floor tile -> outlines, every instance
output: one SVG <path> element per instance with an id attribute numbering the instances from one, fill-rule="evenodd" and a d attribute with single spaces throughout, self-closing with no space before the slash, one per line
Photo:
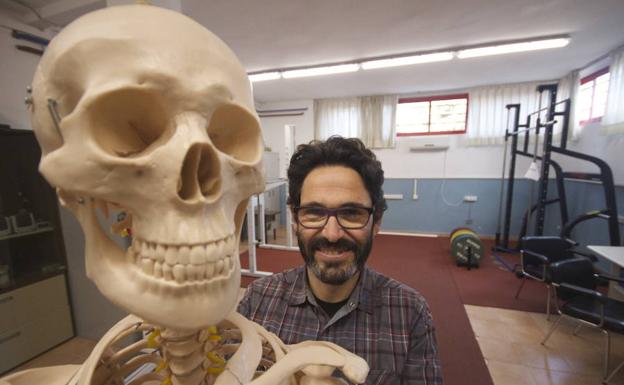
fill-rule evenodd
<path id="1" fill-rule="evenodd" d="M 32 359 L 14 369 L 7 374 L 32 368 L 70 364 L 80 364 L 84 362 L 92 351 L 96 344 L 96 341 L 78 337 L 75 337 L 43 354 Z"/>
<path id="2" fill-rule="evenodd" d="M 525 366 L 488 360 L 488 366 L 494 385 L 538 385 Z"/>
<path id="3" fill-rule="evenodd" d="M 556 351 L 550 350 L 539 344 L 517 343 L 512 346 L 515 353 L 516 363 L 534 368 L 556 370 L 571 371 L 572 368 L 566 359 L 565 351 Z"/>
<path id="4" fill-rule="evenodd" d="M 511 344 L 499 339 L 493 338 L 481 338 L 480 336 L 477 340 L 485 360 L 492 361 L 496 361 L 506 363 L 517 363 L 516 361 L 515 352 Z"/>
<path id="5" fill-rule="evenodd" d="M 466 310 L 495 385 L 511 385 L 528 383 L 538 385 L 583 385 L 602 384 L 604 335 L 599 329 L 583 326 L 576 335 L 573 334 L 578 322 L 564 318 L 544 346 L 541 342 L 558 316 L 552 316 L 549 322 L 545 314 L 522 312 L 514 310 L 467 306 Z M 612 334 L 611 371 L 624 359 L 624 335 Z M 609 385 L 624 385 L 624 369 L 609 383 Z M 530 373 L 530 381 L 525 378 L 526 373 Z"/>
<path id="6" fill-rule="evenodd" d="M 530 372 L 537 385 L 586 385 L 601 384 L 597 381 L 596 377 L 580 375 L 577 373 L 556 371 L 552 370 L 547 370 L 534 368 Z"/>

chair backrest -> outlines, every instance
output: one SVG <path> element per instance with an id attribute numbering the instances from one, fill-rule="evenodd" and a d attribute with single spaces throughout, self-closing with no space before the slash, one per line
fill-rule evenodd
<path id="1" fill-rule="evenodd" d="M 530 251 L 544 255 L 551 263 L 570 258 L 570 254 L 569 249 L 575 245 L 571 240 L 557 236 L 529 236 L 521 238 L 521 249 Z"/>
<path id="2" fill-rule="evenodd" d="M 596 290 L 596 281 L 594 277 L 594 270 L 592 262 L 588 258 L 582 257 L 578 257 L 570 259 L 564 260 L 551 264 L 550 269 L 551 279 L 554 284 L 566 283 L 578 286 L 592 290 Z M 567 290 L 559 287 L 557 290 L 557 296 L 562 299 L 566 300 L 579 294 L 573 291 Z"/>

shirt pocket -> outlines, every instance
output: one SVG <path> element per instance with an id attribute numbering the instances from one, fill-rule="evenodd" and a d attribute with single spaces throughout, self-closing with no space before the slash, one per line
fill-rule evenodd
<path id="1" fill-rule="evenodd" d="M 365 382 L 366 385 L 399 385 L 400 381 L 399 377 L 393 371 L 389 370 L 371 369 L 369 373 Z"/>

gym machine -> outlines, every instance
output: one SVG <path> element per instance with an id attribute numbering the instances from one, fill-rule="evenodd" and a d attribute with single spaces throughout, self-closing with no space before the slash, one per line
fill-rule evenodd
<path id="1" fill-rule="evenodd" d="M 561 236 L 568 238 L 576 225 L 590 219 L 601 218 L 608 221 L 610 245 L 620 246 L 620 237 L 613 176 L 612 172 L 608 164 L 599 158 L 567 149 L 567 144 L 571 103 L 568 98 L 557 103 L 557 84 L 538 85 L 539 99 L 539 106 L 537 111 L 528 114 L 524 124 L 520 124 L 519 118 L 520 104 L 507 104 L 508 117 L 514 116 L 511 130 L 508 124 L 505 134 L 505 149 L 502 174 L 495 251 L 511 252 L 519 250 L 519 243 L 513 250 L 509 245 L 509 237 L 513 202 L 516 162 L 517 156 L 531 157 L 533 164 L 541 160 L 541 167 L 539 173 L 537 193 L 537 203 L 533 203 L 533 185 L 530 190 L 528 208 L 525 214 L 518 239 L 531 233 L 532 224 L 534 215 L 533 235 L 541 236 L 544 232 L 544 226 L 547 206 L 558 203 L 561 222 Z M 605 208 L 587 213 L 570 221 L 567 207 L 565 185 L 565 180 L 579 180 L 590 181 L 601 184 L 605 200 Z M 598 173 L 576 172 L 566 172 L 552 157 L 553 153 L 589 162 L 600 168 Z M 549 175 L 551 166 L 555 173 L 554 180 L 558 196 L 548 199 Z M 561 118 L 561 138 L 558 146 L 553 144 L 554 128 L 558 118 Z M 529 152 L 529 144 L 532 131 L 535 131 L 533 153 Z M 542 128 L 543 132 L 542 155 L 537 154 Z M 519 148 L 518 135 L 524 135 L 524 145 Z M 542 109 L 542 102 L 545 92 L 548 100 L 547 106 Z M 507 153 L 510 153 L 510 166 L 506 170 Z M 545 122 L 542 124 L 542 114 L 545 114 Z M 508 175 L 505 188 L 505 171 Z M 511 149 L 507 148 L 511 142 Z M 503 212 L 503 202 L 505 207 Z"/>

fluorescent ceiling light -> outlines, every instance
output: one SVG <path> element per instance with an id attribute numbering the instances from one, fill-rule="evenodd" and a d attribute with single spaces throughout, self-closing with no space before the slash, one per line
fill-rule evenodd
<path id="1" fill-rule="evenodd" d="M 360 64 L 345 64 L 343 65 L 337 65 L 321 67 L 306 68 L 302 69 L 283 71 L 281 76 L 286 79 L 293 78 L 313 76 L 333 74 L 339 73 L 354 72 L 360 69 Z"/>
<path id="2" fill-rule="evenodd" d="M 251 82 L 258 82 L 270 80 L 278 79 L 281 77 L 280 72 L 274 71 L 276 72 L 270 72 L 258 73 L 249 75 L 249 78 Z"/>
<path id="3" fill-rule="evenodd" d="M 454 57 L 453 52 L 441 52 L 437 53 L 400 57 L 365 61 L 361 63 L 362 69 L 366 70 L 371 69 L 391 67 L 409 65 L 423 63 L 435 62 L 451 60 Z"/>
<path id="4" fill-rule="evenodd" d="M 457 57 L 461 59 L 466 58 L 477 57 L 491 55 L 503 54 L 527 51 L 546 49 L 564 47 L 569 43 L 570 38 L 556 38 L 554 39 L 540 40 L 517 43 L 499 45 L 468 49 L 458 51 Z"/>
<path id="5" fill-rule="evenodd" d="M 362 70 L 392 67 L 452 60 L 455 57 L 462 59 L 467 58 L 511 53 L 546 49 L 563 47 L 569 44 L 570 38 L 563 36 L 549 39 L 541 39 L 522 42 L 494 45 L 432 53 L 419 54 L 361 61 L 348 64 L 330 65 L 288 70 L 271 70 L 264 72 L 249 74 L 250 82 L 258 82 L 283 78 L 285 79 L 354 72 Z"/>

